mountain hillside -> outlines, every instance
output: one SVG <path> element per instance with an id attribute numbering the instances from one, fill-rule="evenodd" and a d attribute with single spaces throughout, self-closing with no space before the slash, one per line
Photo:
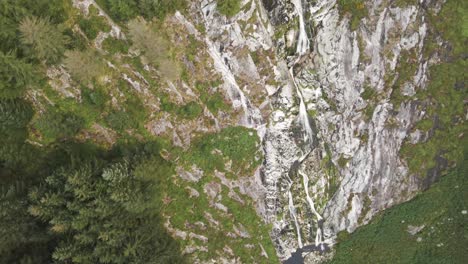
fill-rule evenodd
<path id="1" fill-rule="evenodd" d="M 468 117 L 466 79 L 468 4 L 460 0 L 376 0 L 1 0 L 0 5 L 0 205 L 0 263 L 396 263 L 462 263 L 466 256 L 466 174 L 464 153 Z"/>

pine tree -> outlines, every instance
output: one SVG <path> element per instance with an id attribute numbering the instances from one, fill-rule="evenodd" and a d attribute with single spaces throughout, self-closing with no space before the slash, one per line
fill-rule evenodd
<path id="1" fill-rule="evenodd" d="M 64 53 L 66 45 L 69 41 L 68 37 L 63 34 L 58 28 L 57 26 L 51 24 L 49 20 L 32 16 L 24 18 L 19 25 L 19 29 L 21 33 L 21 37 L 20 40 L 25 47 L 32 49 L 33 56 L 40 60 L 44 60 L 50 63 L 53 63 L 58 61 Z"/>
<path id="2" fill-rule="evenodd" d="M 183 262 L 177 245 L 171 237 L 167 234 L 162 225 L 153 202 L 154 196 L 154 185 L 149 176 L 140 177 L 135 174 L 130 162 L 124 161 L 107 165 L 99 161 L 87 162 L 76 161 L 74 167 L 64 167 L 58 170 L 46 179 L 46 185 L 41 188 L 36 188 L 30 195 L 34 205 L 29 209 L 33 215 L 47 222 L 52 232 L 61 237 L 58 245 L 53 254 L 53 258 L 58 262 L 89 263 L 177 263 Z"/>
<path id="3" fill-rule="evenodd" d="M 169 57 L 170 51 L 169 42 L 154 31 L 151 24 L 146 22 L 142 17 L 140 17 L 130 21 L 128 24 L 129 34 L 135 48 L 143 52 L 145 56 L 151 64 L 157 66 L 162 76 L 169 80 L 177 80 L 180 76 L 180 67 Z"/>
<path id="4" fill-rule="evenodd" d="M 35 78 L 32 65 L 20 60 L 15 56 L 11 53 L 5 54 L 0 51 L 0 99 L 5 98 L 3 99 L 16 98 L 22 96 L 24 92 L 33 82 Z"/>
<path id="5" fill-rule="evenodd" d="M 96 59 L 100 57 L 98 57 L 93 50 L 89 49 L 85 51 L 72 50 L 74 51 L 66 51 L 65 54 L 64 64 L 71 74 L 76 80 L 85 84 L 102 75 L 105 73 L 105 65 L 103 61 Z"/>

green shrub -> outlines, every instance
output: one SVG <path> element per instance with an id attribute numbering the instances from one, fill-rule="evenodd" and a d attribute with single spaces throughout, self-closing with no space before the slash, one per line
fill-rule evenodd
<path id="1" fill-rule="evenodd" d="M 191 101 L 193 102 L 190 102 L 181 107 L 178 107 L 176 112 L 177 114 L 178 115 L 185 119 L 193 119 L 197 117 L 201 114 L 203 110 L 201 106 L 195 102 Z"/>
<path id="2" fill-rule="evenodd" d="M 73 78 L 79 82 L 85 85 L 94 80 L 105 73 L 106 69 L 106 65 L 104 61 L 98 55 L 93 49 L 88 49 L 84 51 L 72 50 L 74 51 L 66 51 L 65 54 L 64 65 L 70 72 Z"/>
<path id="3" fill-rule="evenodd" d="M 0 136 L 5 144 L 8 141 L 19 141 L 23 140 L 27 138 L 28 132 L 27 127 L 32 117 L 34 112 L 30 104 L 22 99 L 8 100 L 4 100 L 0 99 Z"/>
<path id="4" fill-rule="evenodd" d="M 443 47 L 439 45 L 424 45 L 424 56 L 432 56 L 436 52 L 442 55 L 442 61 L 430 67 L 428 73 L 429 79 L 426 89 L 417 91 L 416 96 L 418 100 L 427 102 L 422 109 L 426 112 L 425 118 L 416 124 L 416 128 L 425 130 L 432 128 L 434 132 L 428 140 L 414 145 L 406 141 L 401 150 L 401 154 L 408 164 L 410 173 L 425 177 L 428 170 L 434 168 L 437 164 L 436 159 L 446 159 L 449 167 L 457 163 L 463 154 L 463 144 L 459 144 L 466 136 L 468 125 L 464 119 L 465 112 L 464 101 L 466 97 L 466 91 L 465 87 L 467 62 L 464 57 L 467 37 L 466 23 L 461 23 L 464 19 L 468 6 L 462 0 L 449 0 L 443 4 L 442 8 L 438 14 L 429 13 L 428 20 L 431 26 L 426 43 L 436 43 L 441 36 L 448 43 L 449 49 Z M 403 67 L 400 74 L 403 79 L 412 77 L 405 72 L 410 71 L 414 74 L 417 69 L 410 61 L 408 67 Z M 392 99 L 401 99 L 396 96 Z"/>
<path id="5" fill-rule="evenodd" d="M 241 5 L 241 1 L 239 0 L 217 0 L 217 8 L 220 13 L 228 17 L 231 17 L 235 15 L 240 11 Z"/>
<path id="6" fill-rule="evenodd" d="M 95 39 L 100 31 L 104 32 L 108 32 L 111 30 L 111 26 L 109 25 L 104 17 L 100 16 L 91 16 L 90 18 L 86 19 L 87 18 L 82 19 L 79 21 L 79 25 L 82 30 L 88 38 L 88 39 L 93 40 Z"/>
<path id="7" fill-rule="evenodd" d="M 103 49 L 107 51 L 111 54 L 114 54 L 119 53 L 124 54 L 128 53 L 129 46 L 127 42 L 125 40 L 117 39 L 110 37 L 109 37 L 105 39 L 102 44 Z"/>
<path id="8" fill-rule="evenodd" d="M 46 139 L 58 139 L 71 137 L 78 133 L 80 129 L 84 126 L 85 121 L 80 117 L 73 113 L 69 112 L 62 112 L 57 109 L 52 108 L 47 110 L 44 114 L 42 114 L 36 122 L 35 126 L 42 134 Z"/>
<path id="9" fill-rule="evenodd" d="M 163 162 L 150 162 L 140 165 L 133 165 L 139 161 L 122 161 L 109 164 L 94 157 L 94 162 L 82 161 L 74 157 L 74 162 L 69 166 L 57 169 L 47 177 L 43 185 L 30 191 L 31 206 L 29 212 L 34 216 L 42 220 L 51 232 L 57 236 L 58 242 L 54 244 L 52 258 L 58 262 L 69 263 L 184 263 L 184 258 L 180 252 L 178 244 L 167 232 L 163 225 L 163 220 L 158 214 L 158 203 L 154 202 L 156 182 L 155 177 L 161 177 L 160 172 L 167 172 L 163 166 Z"/>
<path id="10" fill-rule="evenodd" d="M 113 129 L 120 131 L 131 128 L 135 128 L 138 124 L 127 112 L 123 111 L 119 111 L 115 112 L 112 112 L 107 115 L 106 120 L 108 125 Z"/>
<path id="11" fill-rule="evenodd" d="M 21 22 L 19 26 L 21 36 L 20 40 L 23 45 L 23 49 L 33 57 L 38 59 L 41 61 L 45 61 L 49 63 L 54 63 L 59 61 L 62 56 L 69 41 L 68 36 L 64 35 L 61 29 L 56 25 L 51 24 L 50 20 L 32 16 L 30 17 L 25 17 Z"/>
<path id="12" fill-rule="evenodd" d="M 362 19 L 368 16 L 368 11 L 365 5 L 365 1 L 363 0 L 339 0 L 337 1 L 338 5 L 338 8 L 340 12 L 340 16 L 342 17 L 346 14 L 350 14 L 350 28 L 353 32 L 354 31 L 358 28 L 360 23 Z"/>
<path id="13" fill-rule="evenodd" d="M 145 121 L 147 114 L 146 110 L 143 105 L 139 98 L 135 96 L 128 96 L 126 101 L 124 102 L 122 110 L 111 112 L 107 115 L 106 120 L 110 127 L 117 130 L 121 132 L 127 129 L 139 129 L 141 124 Z"/>
<path id="14" fill-rule="evenodd" d="M 159 19 L 164 19 L 166 15 L 174 13 L 177 10 L 181 11 L 185 10 L 187 4 L 186 0 L 97 0 L 98 4 L 103 8 L 107 10 L 108 14 L 113 18 L 118 21 L 128 21 L 140 15 L 146 19 L 150 20 L 155 17 Z"/>
<path id="15" fill-rule="evenodd" d="M 204 135 L 193 141 L 192 147 L 185 157 L 187 163 L 194 163 L 204 170 L 211 171 L 215 169 L 222 171 L 224 168 L 224 162 L 228 160 L 232 160 L 232 170 L 236 173 L 243 175 L 250 172 L 258 166 L 261 161 L 260 157 L 261 155 L 258 148 L 259 140 L 254 130 L 241 127 L 228 127 L 217 133 Z M 217 153 L 218 150 L 222 153 Z"/>
<path id="16" fill-rule="evenodd" d="M 82 94 L 81 94 L 83 102 L 83 104 L 87 107 L 91 107 L 96 109 L 97 110 L 104 110 L 105 106 L 105 105 L 110 98 L 108 94 L 101 88 L 96 88 L 92 90 L 86 87 L 82 89 Z"/>
<path id="17" fill-rule="evenodd" d="M 11 53 L 7 54 L 0 52 L 0 98 L 14 98 L 22 96 L 27 87 L 34 82 L 35 76 L 33 72 L 33 66 L 17 58 Z"/>

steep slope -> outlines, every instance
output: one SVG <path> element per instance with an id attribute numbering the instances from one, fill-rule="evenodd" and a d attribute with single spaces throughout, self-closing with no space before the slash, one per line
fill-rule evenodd
<path id="1" fill-rule="evenodd" d="M 468 242 L 466 220 L 467 216 L 468 182 L 468 163 L 465 155 L 464 162 L 444 176 L 427 191 L 420 194 L 410 201 L 394 207 L 376 215 L 370 224 L 359 228 L 350 235 L 343 233 L 339 234 L 340 241 L 337 246 L 335 255 L 331 263 L 464 263 L 468 257 L 466 246 Z"/>
<path id="2" fill-rule="evenodd" d="M 379 211 L 408 200 L 420 191 L 429 187 L 444 169 L 457 163 L 462 155 L 460 142 L 466 130 L 466 108 L 463 101 L 466 96 L 463 73 L 466 62 L 463 48 L 467 35 L 462 20 L 466 4 L 459 1 L 438 2 L 434 1 L 408 2 L 374 1 L 264 1 L 276 30 L 278 52 L 289 64 L 297 91 L 296 102 L 289 105 L 273 105 L 274 110 L 265 140 L 265 182 L 270 195 L 266 201 L 270 217 L 275 224 L 273 235 L 280 254 L 286 258 L 298 248 L 307 245 L 318 246 L 323 226 L 324 243 L 331 244 L 339 231 L 346 230 L 351 233 L 358 226 L 366 223 Z M 307 142 L 300 134 L 309 134 L 301 109 L 304 103 L 307 108 L 309 123 L 313 130 L 314 142 Z M 437 18 L 449 14 L 459 18 L 442 21 Z M 309 37 L 310 47 L 304 47 L 304 33 Z M 282 89 L 283 94 L 295 93 L 293 88 Z M 311 181 L 304 185 L 304 173 Z M 311 195 L 315 205 L 310 206 Z M 301 155 L 310 153 L 304 160 Z M 305 252 L 315 248 L 306 247 Z"/>
<path id="3" fill-rule="evenodd" d="M 194 263 L 269 263 L 303 261 L 318 263 L 331 257 L 328 250 L 348 232 L 352 232 L 386 209 L 411 199 L 431 186 L 447 169 L 460 164 L 468 117 L 465 81 L 467 32 L 466 21 L 467 1 L 455 0 L 440 1 L 288 0 L 168 0 L 161 1 L 55 0 L 57 11 L 49 1 L 42 1 L 29 14 L 25 1 L 20 8 L 12 0 L 0 5 L 11 30 L 2 35 L 1 64 L 10 72 L 1 75 L 0 100 L 1 134 L 9 135 L 0 147 L 0 172 L 8 183 L 7 194 L 16 188 L 13 175 L 28 172 L 38 185 L 65 159 L 48 154 L 75 144 L 98 149 L 108 156 L 126 159 L 138 151 L 157 158 L 156 164 L 143 159 L 134 162 L 146 170 L 142 174 L 157 182 L 153 204 L 171 238 L 177 242 L 184 259 Z M 50 59 L 46 59 L 25 36 L 31 25 L 43 27 L 42 42 L 51 31 L 57 40 Z M 372 224 L 367 231 L 357 231 L 356 238 L 338 246 L 336 262 L 347 256 L 349 247 L 374 230 Z M 28 188 L 19 186 L 23 215 L 33 218 L 29 209 Z M 32 221 L 52 230 L 53 236 L 61 236 L 61 229 L 36 217 Z M 432 197 L 440 189 L 447 190 L 452 183 L 451 177 L 423 197 Z M 17 83 L 10 75 L 28 80 Z M 48 167 L 36 176 L 37 167 Z M 43 259 L 52 259 L 53 250 Z M 391 226 L 399 217 L 388 220 Z M 11 216 L 6 223 L 15 223 Z M 50 21 L 44 15 L 53 14 Z"/>

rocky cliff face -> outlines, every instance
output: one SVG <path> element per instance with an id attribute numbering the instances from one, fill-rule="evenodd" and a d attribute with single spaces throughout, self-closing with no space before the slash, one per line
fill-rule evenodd
<path id="1" fill-rule="evenodd" d="M 437 61 L 437 57 L 426 58 L 423 53 L 428 27 L 426 20 L 427 12 L 438 12 L 441 2 L 427 1 L 397 6 L 390 1 L 364 1 L 359 8 L 367 10 L 367 14 L 353 25 L 351 14 L 340 12 L 340 5 L 334 1 L 263 1 L 277 30 L 283 30 L 275 43 L 279 53 L 289 64 L 291 81 L 297 88 L 297 92 L 291 85 L 281 88 L 274 96 L 268 130 L 264 140 L 265 162 L 263 167 L 265 183 L 268 190 L 266 199 L 267 215 L 275 223 L 274 234 L 280 255 L 286 257 L 296 248 L 308 244 L 332 243 L 336 234 L 343 229 L 351 232 L 358 226 L 367 222 L 379 211 L 409 199 L 435 179 L 425 179 L 411 173 L 400 154 L 400 150 L 405 139 L 415 143 L 425 139 L 428 135 L 419 130 L 413 130 L 414 124 L 424 117 L 425 112 L 420 110 L 421 101 L 413 100 L 403 101 L 395 100 L 396 94 L 411 98 L 419 91 L 425 90 L 428 79 L 428 66 Z M 303 100 L 308 112 L 308 123 L 302 122 L 301 109 Z M 409 55 L 414 71 L 404 72 L 402 65 L 406 62 Z M 304 140 L 297 134 L 307 134 L 308 129 L 312 129 L 314 139 Z M 302 34 L 306 34 L 310 46 L 300 49 Z M 290 188 L 293 198 L 285 197 Z M 315 201 L 315 208 L 311 205 L 310 200 Z M 323 235 L 324 240 L 316 239 Z"/>
<path id="2" fill-rule="evenodd" d="M 399 152 L 405 140 L 415 143 L 427 139 L 427 132 L 413 129 L 415 124 L 425 116 L 419 100 L 397 100 L 401 97 L 412 98 L 418 91 L 426 89 L 428 67 L 439 58 L 422 56 L 427 34 L 426 12 L 438 12 L 441 3 L 426 1 L 410 4 L 396 4 L 391 1 L 357 1 L 363 14 L 346 13 L 337 1 L 266 0 L 261 1 L 243 1 L 241 12 L 230 19 L 218 14 L 215 1 L 203 1 L 192 5 L 199 15 L 193 23 L 203 23 L 206 29 L 206 36 L 199 35 L 199 39 L 205 42 L 217 72 L 222 75 L 225 91 L 234 106 L 242 112 L 238 124 L 256 129 L 263 142 L 264 160 L 261 170 L 264 193 L 256 195 L 259 213 L 273 225 L 272 236 L 280 256 L 287 260 L 296 249 L 311 245 L 325 247 L 333 244 L 337 233 L 343 230 L 351 232 L 358 226 L 366 223 L 379 211 L 409 199 L 432 181 L 411 173 Z M 403 67 L 408 63 L 412 64 L 411 71 Z"/>
<path id="3" fill-rule="evenodd" d="M 207 186 L 218 186 L 217 179 L 232 192 L 235 185 L 243 194 L 255 200 L 257 212 L 267 222 L 272 224 L 271 237 L 282 260 L 301 257 L 303 251 L 322 252 L 334 243 L 338 232 L 345 230 L 349 232 L 366 223 L 379 211 L 412 198 L 416 193 L 431 184 L 447 163 L 443 158 L 438 159 L 430 174 L 414 175 L 401 154 L 402 144 L 424 142 L 430 137 L 431 131 L 415 128 L 415 124 L 426 117 L 427 101 L 416 99 L 417 94 L 427 89 L 429 67 L 441 60 L 436 52 L 428 56 L 424 51 L 430 26 L 427 21 L 428 13 L 435 14 L 441 9 L 441 1 L 396 1 L 274 0 L 245 0 L 240 2 L 240 12 L 230 17 L 220 14 L 216 0 L 192 1 L 186 15 L 178 12 L 165 21 L 168 32 L 174 35 L 172 40 L 178 48 L 185 45 L 186 35 L 196 46 L 191 60 L 182 59 L 191 77 L 182 83 L 169 82 L 165 90 L 177 105 L 201 97 L 196 84 L 209 81 L 209 94 L 221 94 L 231 107 L 214 112 L 204 105 L 203 116 L 192 121 L 179 123 L 177 119 L 165 113 L 147 124 L 147 129 L 154 135 L 168 135 L 173 145 L 188 149 L 195 133 L 216 132 L 226 127 L 238 125 L 255 129 L 260 139 L 264 157 L 263 164 L 252 177 L 226 181 L 223 173 L 216 171 L 210 176 L 190 177 L 200 170 L 195 166 L 192 173 L 179 168 L 181 179 L 195 182 L 212 180 Z M 194 246 L 190 244 L 183 251 L 194 255 L 207 251 L 206 246 Z M 172 227 L 168 224 L 168 229 L 177 236 L 190 231 Z M 231 207 L 209 200 L 226 214 Z M 443 41 L 436 36 L 431 36 L 431 44 L 444 45 Z M 322 256 L 309 254 L 309 261 L 318 262 Z M 269 258 L 260 243 L 262 257 Z M 224 251 L 236 255 L 228 246 Z M 257 247 L 249 244 L 249 249 Z M 88 5 L 95 2 L 85 1 Z M 228 174 L 230 165 L 226 165 Z"/>

